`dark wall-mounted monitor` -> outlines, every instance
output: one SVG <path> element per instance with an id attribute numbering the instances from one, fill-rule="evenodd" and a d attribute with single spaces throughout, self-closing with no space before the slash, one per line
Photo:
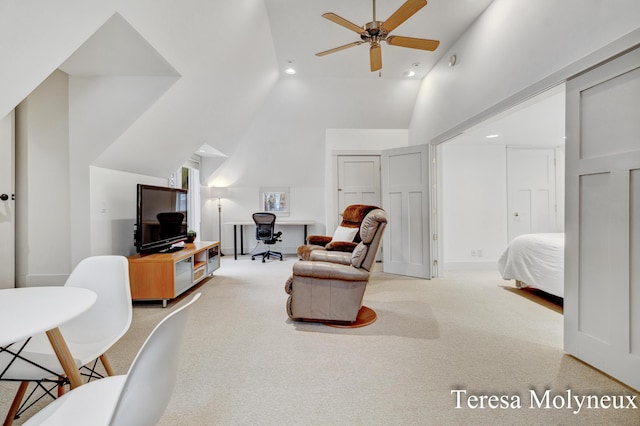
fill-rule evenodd
<path id="1" fill-rule="evenodd" d="M 138 253 L 149 253 L 162 251 L 169 248 L 174 244 L 186 240 L 187 236 L 187 189 L 183 189 L 137 184 L 137 193 L 136 246 Z"/>

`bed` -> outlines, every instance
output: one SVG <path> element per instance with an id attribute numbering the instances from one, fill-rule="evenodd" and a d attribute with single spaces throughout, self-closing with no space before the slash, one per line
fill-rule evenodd
<path id="1" fill-rule="evenodd" d="M 542 233 L 540 234 L 527 234 L 515 237 L 498 260 L 498 269 L 503 278 L 507 280 L 516 279 L 516 286 L 520 288 L 527 287 L 535 288 L 559 297 L 564 297 L 564 233 Z"/>

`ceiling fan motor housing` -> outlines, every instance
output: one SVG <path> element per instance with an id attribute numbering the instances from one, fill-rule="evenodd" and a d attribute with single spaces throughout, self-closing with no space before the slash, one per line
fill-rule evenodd
<path id="1" fill-rule="evenodd" d="M 366 42 L 375 42 L 384 41 L 387 37 L 388 33 L 382 27 L 383 22 L 379 21 L 372 21 L 365 24 L 364 29 L 366 31 L 360 34 L 362 40 Z"/>

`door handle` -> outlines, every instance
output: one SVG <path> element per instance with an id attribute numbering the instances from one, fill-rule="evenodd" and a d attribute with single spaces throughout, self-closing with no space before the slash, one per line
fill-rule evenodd
<path id="1" fill-rule="evenodd" d="M 0 196 L 0 200 L 5 201 L 7 201 L 9 198 L 10 197 L 6 194 L 1 194 Z"/>

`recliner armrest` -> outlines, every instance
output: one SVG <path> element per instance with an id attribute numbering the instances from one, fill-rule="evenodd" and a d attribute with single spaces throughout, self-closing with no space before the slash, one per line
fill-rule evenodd
<path id="1" fill-rule="evenodd" d="M 353 251 L 358 244 L 358 243 L 353 242 L 341 241 L 332 241 L 325 246 L 326 249 L 332 251 L 349 252 L 347 253 L 353 252 Z"/>
<path id="2" fill-rule="evenodd" d="M 293 266 L 293 275 L 309 277 L 321 279 L 335 279 L 345 281 L 364 281 L 368 280 L 369 272 L 363 269 L 357 269 L 350 265 L 318 261 L 298 261 Z"/>
<path id="3" fill-rule="evenodd" d="M 313 261 L 321 261 L 334 263 L 346 265 L 351 265 L 351 261 L 352 257 L 351 253 L 349 253 L 338 251 L 315 250 L 310 252 L 308 260 Z"/>
<path id="4" fill-rule="evenodd" d="M 309 244 L 323 246 L 323 247 L 330 242 L 331 242 L 332 238 L 331 236 L 312 235 L 308 235 L 310 236 L 307 236 L 307 243 Z"/>

